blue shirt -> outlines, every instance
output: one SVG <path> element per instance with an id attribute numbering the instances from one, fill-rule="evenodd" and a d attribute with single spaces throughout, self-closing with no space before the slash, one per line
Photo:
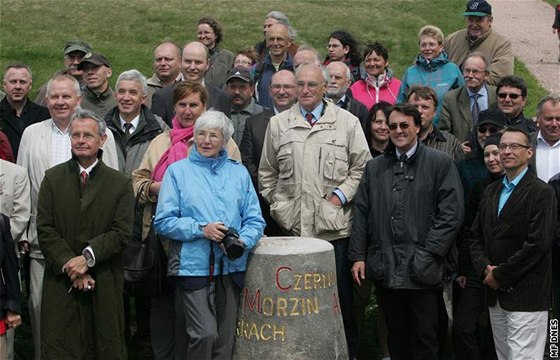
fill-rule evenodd
<path id="1" fill-rule="evenodd" d="M 498 208 L 498 217 L 500 214 L 502 209 L 509 198 L 511 194 L 528 170 L 526 167 L 521 173 L 510 182 L 507 176 L 504 176 L 502 183 L 503 186 L 500 194 Z"/>
<path id="2" fill-rule="evenodd" d="M 313 115 L 313 124 L 314 124 L 320 119 L 323 112 L 324 105 L 322 100 L 319 105 L 312 111 L 311 112 Z M 306 119 L 306 114 L 310 112 L 304 109 L 300 106 L 300 111 L 304 119 Z"/>

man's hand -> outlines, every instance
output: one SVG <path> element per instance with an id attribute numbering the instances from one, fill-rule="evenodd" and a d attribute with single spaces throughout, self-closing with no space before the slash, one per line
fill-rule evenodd
<path id="1" fill-rule="evenodd" d="M 71 281 L 73 282 L 78 278 L 84 275 L 88 270 L 86 258 L 82 254 L 71 259 L 65 264 L 63 268 L 70 278 Z"/>
<path id="2" fill-rule="evenodd" d="M 464 141 L 466 142 L 461 143 L 461 147 L 463 151 L 465 154 L 469 154 L 471 151 L 470 142 L 468 141 Z"/>
<path id="3" fill-rule="evenodd" d="M 337 207 L 342 207 L 342 203 L 339 197 L 334 192 L 328 200 L 329 202 Z"/>
<path id="4" fill-rule="evenodd" d="M 204 237 L 210 240 L 218 242 L 221 242 L 225 236 L 225 232 L 227 232 L 228 228 L 221 222 L 212 222 L 214 223 L 209 223 L 205 226 L 203 231 L 204 235 Z"/>
<path id="5" fill-rule="evenodd" d="M 75 280 L 73 282 L 73 287 L 85 292 L 89 291 L 93 291 L 95 288 L 95 281 L 89 274 L 85 274 L 84 276 L 79 277 Z"/>
<path id="6" fill-rule="evenodd" d="M 498 289 L 498 285 L 493 275 L 493 270 L 498 266 L 487 265 L 485 272 L 486 272 L 486 275 L 484 280 L 483 283 L 495 290 L 496 290 Z"/>
<path id="7" fill-rule="evenodd" d="M 464 289 L 466 285 L 467 281 L 467 277 L 465 276 L 458 276 L 455 280 L 460 288 Z"/>
<path id="8" fill-rule="evenodd" d="M 22 321 L 21 317 L 19 314 L 12 312 L 8 310 L 6 314 L 5 322 L 8 328 L 15 328 L 20 325 L 21 325 Z"/>
<path id="9" fill-rule="evenodd" d="M 30 251 L 30 246 L 28 241 L 24 240 L 18 242 L 18 251 L 26 253 L 29 253 Z"/>
<path id="10" fill-rule="evenodd" d="M 355 261 L 353 265 L 351 271 L 354 282 L 359 286 L 361 286 L 361 280 L 365 280 L 365 261 Z"/>

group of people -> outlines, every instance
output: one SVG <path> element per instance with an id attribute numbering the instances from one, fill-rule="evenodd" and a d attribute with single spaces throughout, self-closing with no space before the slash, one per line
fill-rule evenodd
<path id="1" fill-rule="evenodd" d="M 379 308 L 378 338 L 384 357 L 394 359 L 438 359 L 444 355 L 448 326 L 452 324 L 454 354 L 457 359 L 541 359 L 545 354 L 547 327 L 559 241 L 556 198 L 560 197 L 560 97 L 551 93 L 540 101 L 535 119 L 524 116 L 528 90 L 524 80 L 513 75 L 513 57 L 510 40 L 492 30 L 492 7 L 486 0 L 470 0 L 464 9 L 465 28 L 445 37 L 437 26 L 425 25 L 418 32 L 419 55 L 399 80 L 392 71 L 388 49 L 378 41 L 361 48 L 350 33 L 340 29 L 329 34 L 325 60 L 313 46 L 295 43 L 296 32 L 285 14 L 274 10 L 265 16 L 263 41 L 236 54 L 220 47 L 224 30 L 214 18 L 202 17 L 197 24 L 197 40 L 181 46 L 165 40 L 154 47 L 153 74 L 149 79 L 134 68 L 120 73 L 112 90 L 108 81 L 113 72 L 109 59 L 82 40 L 70 40 L 64 48 L 64 70 L 55 74 L 31 102 L 32 69 L 20 62 L 6 66 L 3 76 L 5 96 L 0 105 L 0 212 L 5 215 L 0 220 L 0 265 L 5 278 L 1 287 L 0 356 L 13 357 L 13 330 L 21 323 L 16 251 L 30 260 L 26 278 L 36 359 L 125 359 L 130 341 L 130 298 L 125 292 L 121 254 L 129 242 L 142 240 L 155 229 L 167 256 L 167 283 L 160 297 L 135 297 L 136 334 L 149 340 L 148 356 L 157 359 L 230 359 L 233 353 L 238 305 L 250 252 L 262 236 L 307 236 L 328 241 L 334 248 L 338 294 L 350 360 L 357 358 L 364 329 L 364 315 L 373 287 Z"/>

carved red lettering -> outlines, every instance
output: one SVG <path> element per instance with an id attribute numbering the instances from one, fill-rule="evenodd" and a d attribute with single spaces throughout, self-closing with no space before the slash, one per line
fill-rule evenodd
<path id="1" fill-rule="evenodd" d="M 275 279 L 276 277 L 276 284 L 277 288 L 283 291 L 287 291 L 291 289 L 292 287 L 291 285 L 283 286 L 282 285 L 280 282 L 280 272 L 283 271 L 290 271 L 291 273 L 292 269 L 290 267 L 282 266 L 284 267 L 279 267 L 276 272 Z"/>

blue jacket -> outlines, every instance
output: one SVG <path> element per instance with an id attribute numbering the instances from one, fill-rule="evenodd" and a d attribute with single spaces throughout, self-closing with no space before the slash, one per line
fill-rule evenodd
<path id="1" fill-rule="evenodd" d="M 438 102 L 437 113 L 433 120 L 433 124 L 437 126 L 445 94 L 449 91 L 464 85 L 464 78 L 458 66 L 449 61 L 447 54 L 442 51 L 438 57 L 429 62 L 420 54 L 416 57 L 415 64 L 406 70 L 401 81 L 401 85 L 396 103 L 406 103 L 406 95 L 410 87 L 415 84 L 419 84 L 433 88 L 438 96 Z"/>
<path id="2" fill-rule="evenodd" d="M 272 99 L 269 93 L 269 86 L 270 86 L 272 77 L 277 71 L 272 62 L 270 54 L 267 54 L 264 60 L 256 65 L 254 75 L 255 82 L 257 83 L 257 93 L 258 97 L 257 102 L 261 106 L 269 108 L 273 108 L 273 104 Z M 287 53 L 287 57 L 280 65 L 278 71 L 285 70 L 294 71 L 293 63 L 293 59 L 291 55 Z"/>
<path id="3" fill-rule="evenodd" d="M 208 158 L 200 155 L 194 145 L 188 157 L 170 165 L 165 174 L 160 191 L 154 225 L 157 232 L 170 240 L 168 271 L 168 276 L 209 276 L 209 263 L 211 246 L 215 257 L 214 275 L 222 275 L 245 271 L 249 252 L 263 235 L 265 223 L 262 217 L 258 199 L 253 187 L 249 173 L 243 165 L 227 157 L 226 151 L 222 150 L 217 158 Z M 228 260 L 217 243 L 204 238 L 202 227 L 208 223 L 222 221 L 226 226 L 235 228 L 239 233 L 240 239 L 247 245 L 243 256 L 233 261 Z"/>

